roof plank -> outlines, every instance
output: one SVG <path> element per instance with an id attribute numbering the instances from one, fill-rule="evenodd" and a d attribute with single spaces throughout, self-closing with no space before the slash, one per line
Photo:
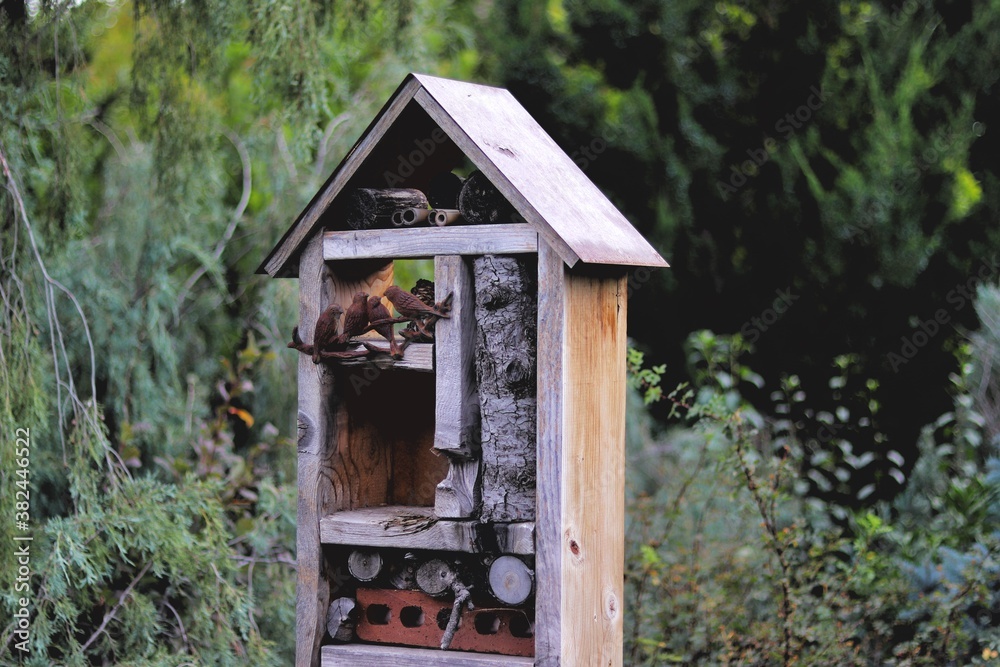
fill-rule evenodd
<path id="1" fill-rule="evenodd" d="M 291 260 L 323 221 L 323 215 L 413 101 L 490 180 L 570 268 L 577 263 L 667 267 L 666 262 L 506 89 L 411 73 L 285 235 L 259 269 L 273 276 L 288 274 Z"/>
<path id="2" fill-rule="evenodd" d="M 463 133 L 457 136 L 447 127 L 442 127 L 530 223 L 534 224 L 569 266 L 574 266 L 576 257 L 585 263 L 666 266 L 663 259 L 584 173 L 507 90 L 424 75 L 414 75 L 424 89 L 417 93 L 417 101 L 434 117 L 426 96 L 433 99 Z"/>

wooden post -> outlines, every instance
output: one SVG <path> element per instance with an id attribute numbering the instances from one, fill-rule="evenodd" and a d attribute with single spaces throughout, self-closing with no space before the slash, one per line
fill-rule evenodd
<path id="1" fill-rule="evenodd" d="M 296 667 L 312 667 L 318 663 L 320 644 L 326 629 L 326 619 L 330 593 L 330 583 L 326 577 L 319 532 L 319 520 L 322 516 L 321 499 L 322 469 L 330 436 L 329 404 L 333 391 L 333 376 L 326 364 L 314 364 L 307 355 L 299 354 L 298 369 L 298 392 L 299 398 L 298 433 L 297 584 L 296 624 Z M 299 330 L 309 344 L 319 315 L 327 305 L 323 292 L 328 273 L 323 261 L 321 235 L 316 235 L 309 242 L 302 254 L 299 266 Z"/>
<path id="2" fill-rule="evenodd" d="M 532 521 L 535 515 L 536 372 L 536 296 L 534 268 L 526 258 L 487 255 L 474 259 L 473 266 L 476 300 L 477 335 L 475 353 L 482 428 L 482 522 Z"/>
<path id="3" fill-rule="evenodd" d="M 539 514 L 536 520 L 536 564 L 536 666 L 547 667 L 588 664 L 616 667 L 622 665 L 624 549 L 624 486 L 626 302 L 627 287 L 624 272 L 609 274 L 568 270 L 546 243 L 539 250 L 539 299 L 545 306 L 539 316 L 539 440 L 538 444 Z M 600 499 L 600 511 L 593 511 L 594 499 Z M 579 323 L 600 323 L 584 327 Z"/>
<path id="4" fill-rule="evenodd" d="M 435 301 L 439 302 L 452 295 L 450 318 L 438 320 L 435 325 L 436 387 L 435 448 L 446 453 L 450 461 L 448 476 L 436 487 L 435 512 L 439 518 L 467 518 L 475 515 L 480 503 L 479 470 L 480 442 L 480 415 L 474 356 L 476 328 L 475 319 L 475 297 L 471 270 L 467 261 L 459 255 L 435 257 Z"/>
<path id="5" fill-rule="evenodd" d="M 559 667 L 563 633 L 563 581 L 562 510 L 563 506 L 562 479 L 564 427 L 563 422 L 563 388 L 564 336 L 566 329 L 565 294 L 564 290 L 565 266 L 560 256 L 546 243 L 540 241 L 538 249 L 538 300 L 544 307 L 538 310 L 537 353 L 538 376 L 537 381 L 537 477 L 538 491 L 535 527 L 535 579 L 538 592 L 535 603 L 535 666 L 540 667 Z"/>

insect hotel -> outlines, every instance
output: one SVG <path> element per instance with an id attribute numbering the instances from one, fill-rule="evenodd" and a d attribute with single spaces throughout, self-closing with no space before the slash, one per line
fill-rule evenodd
<path id="1" fill-rule="evenodd" d="M 297 666 L 576 666 L 621 665 L 623 620 L 626 277 L 629 267 L 667 264 L 506 90 L 411 73 L 260 267 L 263 273 L 299 279 L 299 320 L 288 346 L 298 353 L 298 507 Z M 396 284 L 394 261 L 421 259 L 427 277 Z"/>

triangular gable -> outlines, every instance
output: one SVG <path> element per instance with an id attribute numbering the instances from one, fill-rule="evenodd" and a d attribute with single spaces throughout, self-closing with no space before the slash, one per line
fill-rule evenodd
<path id="1" fill-rule="evenodd" d="M 482 171 L 571 268 L 577 263 L 646 266 L 667 266 L 661 257 L 514 98 L 507 90 L 411 73 L 403 83 L 259 269 L 272 275 L 286 274 L 287 266 L 320 223 L 323 215 L 411 102 L 415 101 L 469 160 Z"/>

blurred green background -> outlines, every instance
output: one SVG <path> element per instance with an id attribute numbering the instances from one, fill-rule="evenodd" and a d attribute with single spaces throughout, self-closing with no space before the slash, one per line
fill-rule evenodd
<path id="1" fill-rule="evenodd" d="M 296 355 L 284 347 L 296 318 L 296 282 L 254 275 L 255 269 L 409 71 L 506 86 L 668 260 L 672 269 L 629 275 L 630 395 L 625 664 L 1000 665 L 1000 180 L 1000 0 L 906 0 L 901 2 L 412 0 L 399 2 L 3 0 L 0 4 L 0 145 L 4 190 L 0 194 L 0 481 L 0 665 L 289 665 L 294 653 Z M 29 652 L 16 648 L 15 489 L 30 488 L 33 547 Z M 15 445 L 17 428 L 31 428 L 30 475 L 23 476 Z"/>

